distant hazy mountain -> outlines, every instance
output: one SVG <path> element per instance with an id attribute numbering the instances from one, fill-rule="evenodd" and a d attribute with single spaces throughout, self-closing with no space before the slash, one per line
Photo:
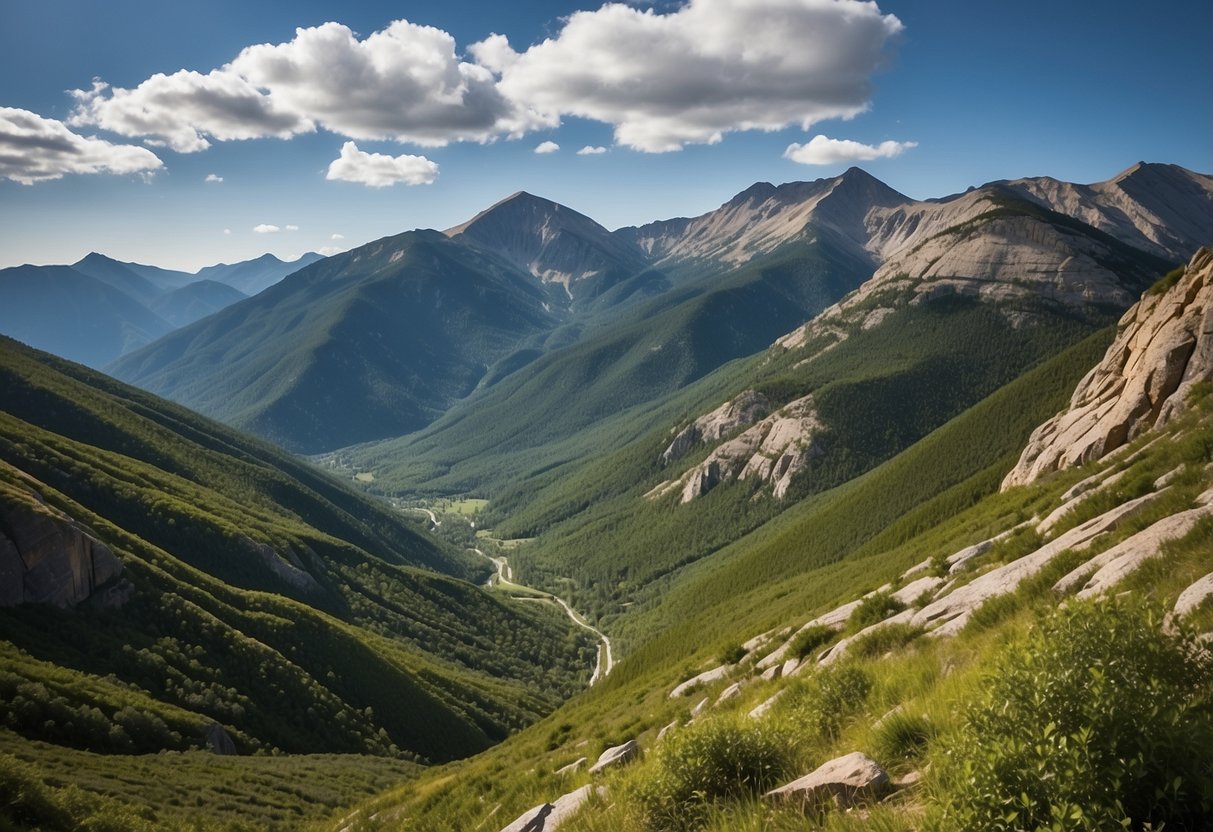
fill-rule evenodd
<path id="1" fill-rule="evenodd" d="M 309 252 L 294 261 L 283 261 L 272 254 L 268 253 L 258 258 L 233 264 L 218 264 L 200 269 L 194 277 L 200 280 L 211 280 L 226 284 L 238 290 L 246 296 L 255 295 L 278 282 L 288 275 L 323 258 L 319 253 Z"/>
<path id="2" fill-rule="evenodd" d="M 408 432 L 426 424 L 475 387 L 489 366 L 518 348 L 528 337 L 551 330 L 556 320 L 546 309 L 546 293 L 531 277 L 504 260 L 454 242 L 436 231 L 418 231 L 380 240 L 311 265 L 260 294 L 170 335 L 146 349 L 125 357 L 109 368 L 116 376 L 298 450 L 317 451 Z"/>
<path id="3" fill-rule="evenodd" d="M 99 253 L 93 252 L 71 265 L 73 269 L 117 289 L 142 304 L 147 305 L 165 293 L 181 286 L 184 282 L 174 282 L 170 285 L 158 285 L 132 267 L 133 264 L 122 263 Z"/>
<path id="4" fill-rule="evenodd" d="M 101 367 L 125 352 L 143 346 L 171 330 L 172 325 L 135 299 L 106 282 L 66 266 L 26 266 L 0 270 L 0 332 L 30 345 L 94 367 Z"/>
<path id="5" fill-rule="evenodd" d="M 157 298 L 150 303 L 151 308 L 174 328 L 178 328 L 213 314 L 228 306 L 247 298 L 245 294 L 227 284 L 212 280 L 203 279 L 192 282 Z"/>
<path id="6" fill-rule="evenodd" d="M 543 283 L 560 287 L 555 299 L 564 303 L 598 295 L 622 280 L 647 269 L 646 257 L 627 240 L 611 233 L 592 219 L 569 208 L 525 192 L 519 192 L 497 203 L 463 224 L 447 230 L 446 234 L 456 241 L 483 247 L 505 258 Z"/>

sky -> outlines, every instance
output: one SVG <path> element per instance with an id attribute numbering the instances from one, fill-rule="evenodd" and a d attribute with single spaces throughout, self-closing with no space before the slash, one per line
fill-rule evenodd
<path id="1" fill-rule="evenodd" d="M 138 0 L 0 0 L 0 265 L 71 263 L 93 250 L 123 260 L 188 270 L 273 253 L 288 260 L 310 250 L 330 253 L 414 228 L 448 228 L 519 189 L 553 199 L 614 228 L 709 211 L 758 180 L 776 183 L 833 176 L 856 164 L 912 198 L 940 197 L 997 179 L 1046 175 L 1078 183 L 1105 180 L 1138 161 L 1166 162 L 1213 174 L 1213 7 L 1205 0 L 1142 4 L 1139 0 L 990 2 L 977 0 L 686 0 L 682 2 L 318 2 L 149 2 Z"/>

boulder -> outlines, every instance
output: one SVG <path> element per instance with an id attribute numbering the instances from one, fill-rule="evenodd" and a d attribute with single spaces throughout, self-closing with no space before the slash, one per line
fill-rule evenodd
<path id="1" fill-rule="evenodd" d="M 594 786 L 586 785 L 572 792 L 564 795 L 552 802 L 539 805 L 525 812 L 509 825 L 503 828 L 500 832 L 552 832 L 569 820 L 594 793 Z"/>
<path id="2" fill-rule="evenodd" d="M 1079 599 L 1104 593 L 1141 567 L 1147 561 L 1160 556 L 1164 543 L 1184 537 L 1201 521 L 1213 515 L 1213 507 L 1200 507 L 1163 518 L 1098 556 L 1081 568 L 1097 567 L 1097 571 L 1086 582 L 1078 594 Z"/>
<path id="3" fill-rule="evenodd" d="M 661 742 L 668 733 L 679 726 L 679 722 L 676 718 L 675 720 L 661 728 L 658 733 L 656 739 L 657 742 Z"/>
<path id="4" fill-rule="evenodd" d="M 770 666 L 760 674 L 760 679 L 767 681 L 771 681 L 780 676 L 782 667 L 778 665 Z"/>
<path id="5" fill-rule="evenodd" d="M 792 804 L 800 807 L 807 812 L 819 808 L 832 801 L 840 808 L 849 808 L 862 802 L 878 800 L 891 790 L 890 778 L 885 770 L 876 762 L 860 752 L 855 752 L 826 763 L 809 774 L 765 794 L 763 799 L 778 805 Z"/>
<path id="6" fill-rule="evenodd" d="M 589 770 L 589 774 L 596 774 L 608 768 L 625 764 L 636 758 L 640 752 L 639 744 L 634 740 L 630 740 L 620 745 L 609 748 L 602 752 L 595 764 Z"/>
<path id="7" fill-rule="evenodd" d="M 690 713 L 690 719 L 693 720 L 700 716 L 706 709 L 710 701 L 709 697 L 705 697 L 693 707 Z"/>
<path id="8" fill-rule="evenodd" d="M 560 777 L 565 777 L 574 773 L 584 766 L 587 762 L 587 758 L 583 756 L 574 761 L 556 770 L 554 774 Z"/>
<path id="9" fill-rule="evenodd" d="M 669 694 L 669 699 L 675 699 L 688 693 L 697 686 L 709 684 L 724 678 L 732 669 L 734 665 L 723 665 L 703 672 L 677 685 Z"/>
<path id="10" fill-rule="evenodd" d="M 1182 592 L 1176 602 L 1172 615 L 1179 620 L 1193 612 L 1202 605 L 1204 601 L 1213 595 L 1213 572 L 1199 579 Z"/>
<path id="11" fill-rule="evenodd" d="M 776 703 L 785 695 L 789 689 L 785 686 L 754 708 L 748 713 L 748 717 L 752 719 L 760 719 L 773 708 Z"/>
<path id="12" fill-rule="evenodd" d="M 906 606 L 912 605 L 915 601 L 925 593 L 933 592 L 946 582 L 943 578 L 932 576 L 925 576 L 911 582 L 890 595 L 893 599 Z"/>
<path id="13" fill-rule="evenodd" d="M 735 682 L 724 689 L 715 702 L 715 706 L 719 706 L 724 703 L 739 696 L 741 691 L 742 686 L 742 682 Z"/>
<path id="14" fill-rule="evenodd" d="M 1194 255 L 1183 277 L 1165 292 L 1145 294 L 1121 319 L 1117 336 L 1100 363 L 1080 381 L 1067 408 L 1034 430 L 1019 461 L 1003 481 L 1003 488 L 1030 483 L 1045 474 L 1095 460 L 1124 445 L 1151 428 L 1163 426 L 1186 407 L 1188 393 L 1194 385 L 1213 378 L 1213 249 L 1203 248 Z"/>

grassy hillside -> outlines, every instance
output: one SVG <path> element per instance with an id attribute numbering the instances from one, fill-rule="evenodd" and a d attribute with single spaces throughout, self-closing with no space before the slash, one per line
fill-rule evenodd
<path id="1" fill-rule="evenodd" d="M 241 751 L 356 752 L 445 760 L 481 749 L 546 712 L 588 679 L 596 650 L 591 642 L 554 610 L 502 601 L 459 579 L 486 576 L 486 562 L 428 539 L 392 513 L 269 446 L 93 372 L 4 341 L 0 350 L 0 505 L 11 517 L 28 510 L 60 512 L 84 527 L 122 559 L 123 575 L 75 609 L 26 605 L 0 610 L 4 656 L 0 690 L 7 728 L 27 738 L 110 754 L 200 747 L 207 724 L 220 722 Z"/>
<path id="2" fill-rule="evenodd" d="M 365 805 L 363 819 L 376 813 L 410 829 L 500 828 L 526 809 L 591 782 L 609 789 L 566 826 L 573 830 L 639 830 L 1002 829 L 990 818 L 1013 814 L 1023 829 L 1066 816 L 1057 828 L 1104 829 L 1128 815 L 1131 829 L 1166 820 L 1169 828 L 1200 829 L 1210 818 L 1206 738 L 1210 735 L 1208 685 L 1213 669 L 1191 646 L 1189 631 L 1166 635 L 1160 620 L 1181 590 L 1207 572 L 1211 527 L 1207 520 L 1120 586 L 1132 599 L 1076 603 L 1059 615 L 1052 582 L 1082 561 L 1175 511 L 1184 510 L 1208 485 L 1213 412 L 1208 399 L 1158 441 L 1143 435 L 1128 454 L 1003 493 L 995 490 L 1028 430 L 1065 401 L 1078 376 L 1101 355 L 1111 333 L 1104 332 L 1025 375 L 868 475 L 785 513 L 778 521 L 687 572 L 662 603 L 641 615 L 652 622 L 644 647 L 628 656 L 604 685 L 585 692 L 552 716 L 483 755 L 429 772 Z M 741 642 L 766 631 L 785 631 L 888 582 L 897 587 L 909 566 L 941 557 L 1055 509 L 1064 490 L 1096 472 L 1122 473 L 1117 486 L 1082 508 L 1053 534 L 1142 493 L 1167 472 L 1182 472 L 1151 509 L 1103 536 L 1085 556 L 1066 555 L 1012 593 L 990 603 L 957 638 L 922 638 L 920 631 L 893 628 L 856 646 L 845 662 L 785 680 L 759 680 L 754 663 L 783 639 L 770 640 L 720 679 L 679 698 L 667 694 L 678 683 L 735 655 Z M 872 756 L 897 777 L 918 770 L 928 779 L 863 815 L 774 810 L 756 801 L 756 792 L 809 771 L 824 761 L 858 749 Z M 645 749 L 642 763 L 604 775 L 554 774 L 561 767 L 632 737 Z M 1022 532 L 959 575 L 960 585 L 1031 551 L 1043 538 Z M 705 697 L 710 704 L 734 681 L 742 692 L 658 744 L 657 730 L 671 721 L 685 722 L 692 705 Z M 782 699 L 760 720 L 745 715 L 783 689 Z M 1208 604 L 1190 620 L 1193 632 L 1213 626 Z M 1117 731 L 1125 718 L 1151 731 Z M 1081 791 L 1111 781 L 1119 788 Z"/>

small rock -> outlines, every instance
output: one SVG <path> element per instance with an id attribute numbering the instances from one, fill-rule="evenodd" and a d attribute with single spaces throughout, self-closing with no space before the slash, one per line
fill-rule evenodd
<path id="1" fill-rule="evenodd" d="M 587 758 L 583 756 L 573 762 L 558 769 L 554 772 L 556 776 L 563 777 L 574 773 L 587 763 Z"/>
<path id="2" fill-rule="evenodd" d="M 760 674 L 760 678 L 765 681 L 772 681 L 780 675 L 782 666 L 776 665 L 768 668 Z"/>
<path id="3" fill-rule="evenodd" d="M 748 717 L 752 719 L 760 719 L 773 708 L 776 703 L 787 693 L 788 689 L 786 687 L 781 689 L 753 709 L 748 713 Z"/>
<path id="4" fill-rule="evenodd" d="M 776 804 L 792 804 L 801 806 L 807 813 L 832 799 L 839 808 L 849 808 L 866 800 L 877 800 L 890 790 L 891 784 L 887 772 L 876 762 L 860 752 L 855 752 L 828 762 L 809 774 L 765 794 L 763 799 Z"/>
<path id="5" fill-rule="evenodd" d="M 640 749 L 638 744 L 634 739 L 617 746 L 609 748 L 602 752 L 596 763 L 589 770 L 589 774 L 595 774 L 607 768 L 624 764 L 636 758 L 639 754 Z"/>
<path id="6" fill-rule="evenodd" d="M 741 682 L 735 682 L 724 689 L 716 700 L 715 705 L 718 706 L 736 697 L 740 694 L 742 686 Z"/>
<path id="7" fill-rule="evenodd" d="M 709 704 L 709 697 L 704 697 L 697 705 L 692 708 L 690 715 L 691 720 L 693 720 L 702 714 Z"/>
<path id="8" fill-rule="evenodd" d="M 657 742 L 661 742 L 668 733 L 679 725 L 679 721 L 676 719 L 659 730 L 656 739 Z"/>
<path id="9" fill-rule="evenodd" d="M 1176 602 L 1173 614 L 1176 618 L 1182 618 L 1192 613 L 1208 598 L 1213 595 L 1213 572 L 1199 579 L 1182 592 Z"/>
<path id="10" fill-rule="evenodd" d="M 779 675 L 783 677 L 787 677 L 794 673 L 802 660 L 794 657 L 786 660 L 779 668 Z"/>

